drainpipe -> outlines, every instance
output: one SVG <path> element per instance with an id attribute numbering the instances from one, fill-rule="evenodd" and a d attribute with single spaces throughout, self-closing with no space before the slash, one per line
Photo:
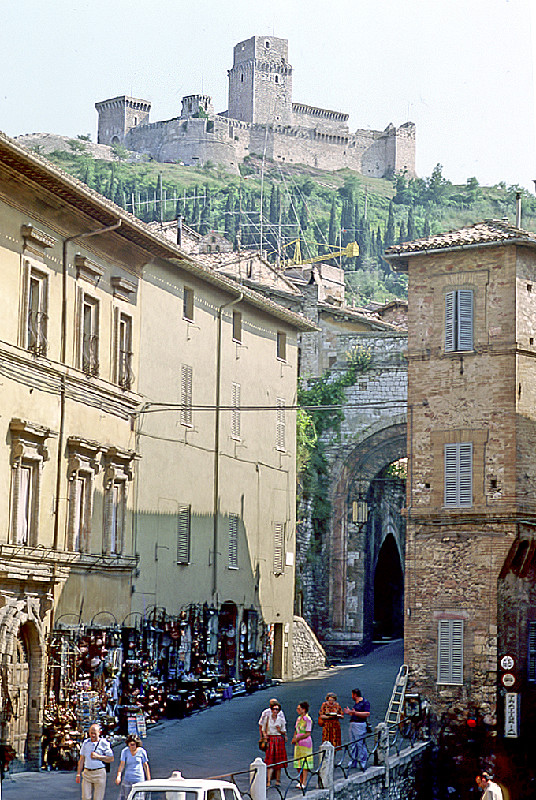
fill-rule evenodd
<path id="1" fill-rule="evenodd" d="M 113 225 L 96 230 L 67 237 L 63 241 L 62 276 L 62 300 L 60 354 L 60 362 L 62 366 L 66 366 L 67 313 L 67 274 L 68 270 L 67 253 L 67 244 L 75 240 L 92 237 L 117 229 L 121 226 L 121 220 Z M 61 467 L 65 422 L 65 374 L 62 374 L 60 380 L 60 421 L 58 439 L 56 484 L 56 494 L 54 508 L 54 523 L 53 548 L 58 549 L 59 533 L 59 509 L 61 485 Z"/>
<path id="2" fill-rule="evenodd" d="M 239 303 L 243 299 L 244 293 L 240 292 L 239 296 L 233 300 L 223 304 L 218 309 L 218 318 L 216 352 L 216 385 L 215 408 L 214 456 L 213 481 L 214 490 L 213 503 L 213 581 L 212 586 L 213 602 L 216 603 L 217 583 L 217 557 L 218 535 L 219 491 L 219 447 L 220 425 L 221 365 L 221 346 L 222 314 L 223 310 Z"/>
<path id="3" fill-rule="evenodd" d="M 521 192 L 516 192 L 516 227 L 521 229 L 522 207 L 522 197 Z"/>

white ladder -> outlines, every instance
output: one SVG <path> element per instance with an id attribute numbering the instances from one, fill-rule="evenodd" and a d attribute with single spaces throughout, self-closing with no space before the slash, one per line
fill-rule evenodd
<path id="1" fill-rule="evenodd" d="M 386 714 L 385 721 L 389 726 L 398 725 L 403 708 L 405 692 L 408 680 L 408 666 L 403 664 L 400 668 L 396 678 L 392 694 Z"/>

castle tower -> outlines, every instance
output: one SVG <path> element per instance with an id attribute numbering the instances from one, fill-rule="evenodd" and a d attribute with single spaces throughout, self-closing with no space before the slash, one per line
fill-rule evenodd
<path id="1" fill-rule="evenodd" d="M 214 117 L 214 109 L 210 96 L 198 94 L 182 97 L 181 118 L 187 118 L 206 115 L 209 117 Z"/>
<path id="2" fill-rule="evenodd" d="M 292 124 L 292 68 L 288 63 L 288 40 L 267 36 L 255 36 L 236 45 L 234 49 L 234 59 L 232 69 L 228 71 L 229 79 L 229 95 L 228 116 L 233 119 L 262 124 L 287 125 Z"/>
<path id="3" fill-rule="evenodd" d="M 99 116 L 98 121 L 98 143 L 109 145 L 123 142 L 126 134 L 130 129 L 149 121 L 151 103 L 145 100 L 124 96 L 119 96 L 94 104 Z"/>

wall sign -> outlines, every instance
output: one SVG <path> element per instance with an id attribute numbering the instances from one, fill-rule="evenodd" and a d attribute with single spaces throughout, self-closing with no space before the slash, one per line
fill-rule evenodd
<path id="1" fill-rule="evenodd" d="M 507 671 L 511 671 L 514 667 L 515 663 L 514 659 L 511 655 L 507 654 L 502 657 L 500 661 L 500 665 L 503 670 Z"/>
<path id="2" fill-rule="evenodd" d="M 505 738 L 518 738 L 518 726 L 519 704 L 519 693 L 506 692 L 505 697 L 504 720 L 504 734 Z"/>

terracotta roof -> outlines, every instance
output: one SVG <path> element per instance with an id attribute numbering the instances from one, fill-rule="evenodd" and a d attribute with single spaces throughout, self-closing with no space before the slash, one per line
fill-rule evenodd
<path id="1" fill-rule="evenodd" d="M 238 284 L 235 280 L 223 275 L 219 275 L 160 234 L 152 231 L 146 224 L 39 155 L 28 150 L 0 131 L 0 166 L 12 170 L 18 178 L 38 185 L 60 198 L 92 220 L 106 226 L 121 222 L 121 227 L 116 230 L 114 235 L 124 238 L 150 255 L 168 260 L 202 280 L 236 296 L 242 293 L 246 302 L 286 322 L 301 331 L 317 330 L 312 323 L 300 314 L 288 310 L 256 292 Z"/>
<path id="2" fill-rule="evenodd" d="M 392 246 L 386 250 L 384 255 L 387 260 L 395 262 L 406 258 L 412 255 L 455 249 L 477 247 L 493 245 L 520 244 L 536 246 L 536 235 L 532 233 L 516 227 L 506 221 L 500 220 L 483 220 L 485 221 L 461 228 L 457 230 L 415 240 Z M 402 264 L 397 269 L 403 269 Z M 397 265 L 393 264 L 396 270 Z"/>

